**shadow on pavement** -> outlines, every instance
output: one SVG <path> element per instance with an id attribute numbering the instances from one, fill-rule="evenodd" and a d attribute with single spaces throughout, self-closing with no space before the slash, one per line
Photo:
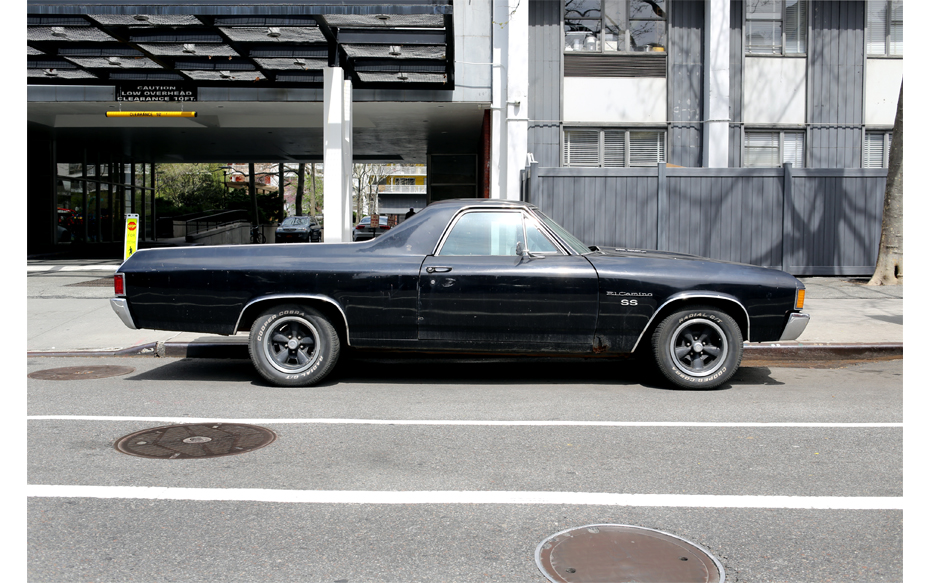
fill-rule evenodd
<path id="1" fill-rule="evenodd" d="M 501 360 L 430 358 L 377 358 L 353 356 L 340 360 L 335 370 L 318 387 L 332 387 L 342 383 L 362 384 L 366 383 L 424 385 L 536 384 L 540 385 L 569 384 L 616 386 L 640 385 L 658 390 L 685 391 L 668 385 L 650 367 L 634 359 L 534 359 L 530 360 L 506 359 Z M 191 381 L 249 383 L 259 387 L 277 388 L 259 376 L 250 360 L 238 359 L 165 359 L 165 365 L 125 378 L 130 381 Z M 714 390 L 721 391 L 747 385 L 780 385 L 768 367 L 741 367 L 730 382 Z"/>

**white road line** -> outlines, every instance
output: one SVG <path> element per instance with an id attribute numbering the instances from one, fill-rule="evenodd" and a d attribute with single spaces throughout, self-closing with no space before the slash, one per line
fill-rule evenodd
<path id="1" fill-rule="evenodd" d="M 280 424 L 323 424 L 394 425 L 461 426 L 528 426 L 549 427 L 572 426 L 595 427 L 728 427 L 763 428 L 780 427 L 803 428 L 902 428 L 904 423 L 871 423 L 765 422 L 637 422 L 585 421 L 487 420 L 393 420 L 371 419 L 308 419 L 264 418 L 258 419 L 224 418 L 106 416 L 53 415 L 33 415 L 26 418 L 30 421 L 55 420 L 74 421 L 140 421 L 156 423 L 209 423 Z"/>
<path id="2" fill-rule="evenodd" d="M 328 504 L 539 504 L 662 507 L 805 509 L 878 510 L 900 510 L 904 508 L 904 497 L 761 496 L 633 494 L 569 492 L 473 491 L 318 491 L 263 489 L 235 489 L 42 485 L 27 485 L 26 490 L 27 497 L 40 498 L 75 498 L 228 501 Z"/>

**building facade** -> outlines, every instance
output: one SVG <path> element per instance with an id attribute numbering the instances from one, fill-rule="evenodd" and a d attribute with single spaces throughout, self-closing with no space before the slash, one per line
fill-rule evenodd
<path id="1" fill-rule="evenodd" d="M 524 194 L 592 244 L 663 249 L 782 268 L 796 274 L 871 275 L 877 253 L 890 134 L 903 76 L 903 3 L 891 1 L 725 0 L 690 1 L 602 0 L 567 0 L 528 3 L 529 95 L 528 151 L 536 162 L 528 168 Z"/>
<path id="2" fill-rule="evenodd" d="M 35 188 L 37 236 L 45 246 L 54 238 L 50 184 L 63 174 L 47 170 L 54 164 L 68 164 L 72 192 L 80 192 L 104 171 L 120 177 L 114 188 L 139 193 L 115 198 L 146 208 L 146 172 L 131 170 L 154 162 L 251 160 L 269 163 L 322 162 L 326 240 L 348 240 L 351 217 L 351 164 L 369 162 L 425 165 L 424 191 L 382 194 L 423 196 L 423 202 L 460 197 L 522 198 L 534 203 L 591 245 L 670 250 L 781 268 L 796 274 L 870 275 L 877 253 L 890 134 L 903 76 L 903 1 L 885 0 L 449 0 L 379 4 L 364 1 L 228 4 L 163 3 L 145 6 L 102 0 L 103 7 L 30 0 L 30 164 L 50 177 Z M 118 48 L 153 62 L 151 75 L 175 75 L 194 101 L 169 104 L 177 110 L 196 108 L 203 120 L 153 127 L 153 120 L 127 120 L 107 126 L 90 112 L 124 107 L 128 84 L 112 66 Z M 247 74 L 228 71 L 197 52 L 204 42 Z M 107 62 L 90 62 L 90 52 Z"/>

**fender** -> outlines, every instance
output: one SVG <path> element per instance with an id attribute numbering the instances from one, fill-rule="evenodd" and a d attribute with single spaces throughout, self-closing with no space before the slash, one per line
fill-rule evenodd
<path id="1" fill-rule="evenodd" d="M 709 291 L 684 291 L 672 295 L 662 304 L 657 308 L 638 337 L 633 349 L 634 353 L 644 334 L 650 327 L 654 320 L 662 311 L 667 306 L 675 302 L 703 298 L 708 298 L 718 300 L 723 300 L 730 302 L 739 306 L 745 316 L 746 334 L 744 341 L 750 341 L 750 321 L 748 312 L 744 306 L 734 296 L 724 293 Z"/>
<path id="2" fill-rule="evenodd" d="M 336 307 L 339 311 L 345 324 L 346 338 L 347 345 L 351 346 L 348 324 L 348 320 L 342 306 L 336 301 L 328 296 L 317 294 L 273 294 L 253 299 L 243 306 L 237 319 L 234 329 L 234 333 L 239 329 L 239 325 L 245 311 L 254 305 L 265 301 L 274 300 L 295 300 L 299 302 L 300 299 L 311 299 L 324 301 Z"/>

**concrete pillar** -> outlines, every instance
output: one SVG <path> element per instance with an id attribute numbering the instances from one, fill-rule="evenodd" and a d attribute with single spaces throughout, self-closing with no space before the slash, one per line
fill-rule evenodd
<path id="1" fill-rule="evenodd" d="M 518 2 L 514 8 L 507 0 L 495 0 L 493 7 L 493 20 L 506 25 L 493 27 L 492 50 L 493 62 L 500 65 L 494 68 L 492 84 L 491 188 L 490 197 L 514 200 L 519 200 L 521 191 L 520 172 L 525 169 L 527 162 L 528 104 L 529 93 L 528 88 L 528 2 Z"/>
<path id="2" fill-rule="evenodd" d="M 324 125 L 323 129 L 324 147 L 324 175 L 323 180 L 324 194 L 324 242 L 342 242 L 351 241 L 352 151 L 352 83 L 344 79 L 344 70 L 339 67 L 327 67 L 324 71 Z"/>
<path id="3" fill-rule="evenodd" d="M 729 108 L 729 80 L 730 0 L 706 0 L 705 6 L 704 63 L 704 117 L 705 121 L 703 135 L 703 166 L 711 168 L 724 168 L 728 166 Z"/>

